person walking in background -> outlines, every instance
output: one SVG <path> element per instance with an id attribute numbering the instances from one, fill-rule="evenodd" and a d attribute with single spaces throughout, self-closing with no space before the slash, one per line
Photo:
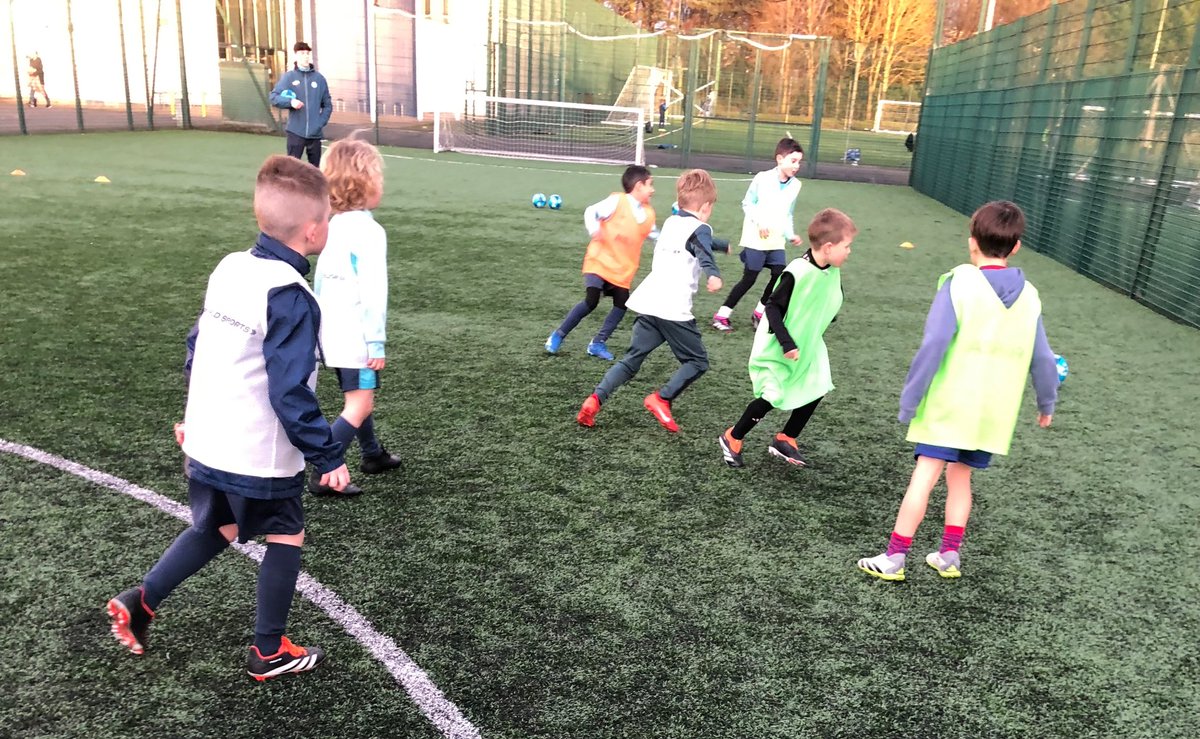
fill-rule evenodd
<path id="1" fill-rule="evenodd" d="M 286 126 L 287 142 L 287 155 L 299 159 L 304 154 L 312 165 L 319 166 L 321 157 L 321 143 L 324 128 L 332 115 L 332 103 L 326 79 L 315 70 L 311 45 L 301 41 L 294 45 L 294 68 L 283 75 L 270 93 L 270 101 L 273 106 L 289 110 L 288 122 Z"/>
<path id="2" fill-rule="evenodd" d="M 44 65 L 38 53 L 35 51 L 27 57 L 28 61 L 29 103 L 29 107 L 37 107 L 37 94 L 40 93 L 44 99 L 46 108 L 53 107 L 46 92 L 44 81 Z"/>

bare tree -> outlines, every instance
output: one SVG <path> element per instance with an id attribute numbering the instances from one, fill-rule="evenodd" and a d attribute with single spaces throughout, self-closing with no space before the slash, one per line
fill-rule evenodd
<path id="1" fill-rule="evenodd" d="M 850 128 L 853 123 L 863 62 L 867 58 L 872 34 L 876 21 L 877 5 L 880 0 L 843 0 L 843 12 L 844 36 L 851 44 L 850 51 L 854 69 L 846 119 L 846 128 Z"/>
<path id="2" fill-rule="evenodd" d="M 876 35 L 878 42 L 878 76 L 868 102 L 868 110 L 874 100 L 885 98 L 897 65 L 902 59 L 906 49 L 914 47 L 928 47 L 935 21 L 935 8 L 932 3 L 907 0 L 880 0 L 876 20 Z"/>

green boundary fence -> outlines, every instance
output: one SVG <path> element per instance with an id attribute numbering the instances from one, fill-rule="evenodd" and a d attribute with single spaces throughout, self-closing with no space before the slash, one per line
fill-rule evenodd
<path id="1" fill-rule="evenodd" d="M 1200 0 L 1073 0 L 957 44 L 935 50 L 931 56 L 911 181 L 915 188 L 966 214 L 987 200 L 1011 199 L 1023 207 L 1030 221 L 1025 244 L 1179 321 L 1200 327 L 1200 31 Z"/>
<path id="2" fill-rule="evenodd" d="M 596 0 L 478 0 L 474 3 L 393 0 L 7 0 L 0 37 L 0 133 L 206 127 L 280 133 L 285 112 L 268 104 L 267 91 L 291 63 L 291 45 L 298 39 L 314 43 L 317 68 L 329 82 L 334 112 L 326 135 L 334 138 L 369 129 L 377 142 L 419 146 L 429 138 L 432 114 L 459 106 L 467 94 L 482 92 L 513 97 L 613 105 L 638 97 L 656 124 L 646 141 L 660 163 L 684 166 L 701 161 L 723 169 L 752 171 L 770 159 L 776 140 L 790 134 L 809 149 L 809 162 L 853 169 L 843 154 L 857 148 L 863 165 L 907 169 L 912 158 L 904 143 L 908 122 L 891 123 L 900 133 L 871 133 L 878 99 L 914 100 L 923 86 L 925 49 L 884 49 L 829 38 L 704 29 L 690 30 L 638 28 Z M 52 108 L 29 106 L 29 57 L 35 53 L 42 59 Z M 640 69 L 647 77 L 644 91 L 630 92 Z M 879 74 L 884 57 L 896 60 L 888 75 Z M 661 127 L 657 125 L 660 99 L 668 103 Z"/>

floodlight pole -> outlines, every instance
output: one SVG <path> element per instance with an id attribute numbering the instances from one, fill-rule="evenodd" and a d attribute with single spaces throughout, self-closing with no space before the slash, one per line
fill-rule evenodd
<path id="1" fill-rule="evenodd" d="M 129 130 L 134 130 L 134 122 L 129 81 L 129 77 L 125 35 L 125 30 L 123 18 L 123 4 L 124 0 L 117 0 L 118 22 L 118 27 L 120 38 L 120 45 L 125 96 L 127 119 Z"/>
<path id="2" fill-rule="evenodd" d="M 144 0 L 138 0 L 139 8 L 140 35 L 143 54 L 143 71 L 145 90 L 145 99 L 148 125 L 151 130 L 154 130 L 153 109 L 153 94 L 150 80 L 149 65 L 147 52 L 145 28 L 145 23 Z M 156 49 L 156 60 L 157 58 L 157 47 Z"/>
<path id="3" fill-rule="evenodd" d="M 747 136 L 745 154 L 746 160 L 745 165 L 748 172 L 754 172 L 753 158 L 754 154 L 754 138 L 761 87 L 761 49 L 755 48 L 755 62 L 752 85 L 751 108 L 747 131 Z"/>
<path id="4" fill-rule="evenodd" d="M 72 65 L 72 71 L 75 94 L 75 103 L 77 119 L 77 125 L 80 132 L 84 132 L 84 124 L 82 112 L 82 106 L 79 88 L 77 68 L 73 32 L 74 30 L 71 0 L 67 0 L 66 6 L 68 23 L 67 26 Z"/>
<path id="5" fill-rule="evenodd" d="M 694 120 L 694 108 L 697 83 L 699 60 L 699 40 L 693 40 L 689 52 L 689 57 L 685 97 L 684 102 L 684 117 L 682 137 L 682 145 L 681 168 L 687 168 L 690 162 L 692 143 L 692 131 Z"/>
<path id="6" fill-rule="evenodd" d="M 568 37 L 568 33 L 565 25 L 559 26 L 558 65 L 558 102 L 565 102 L 565 81 L 566 73 L 565 69 L 566 63 L 566 46 Z M 560 16 L 565 22 L 566 14 L 566 0 L 561 0 L 560 5 Z M 635 65 L 637 62 L 636 56 L 637 52 L 637 39 L 635 39 Z"/>
<path id="7" fill-rule="evenodd" d="M 981 6 L 981 10 L 977 32 L 982 33 L 989 31 L 993 29 L 996 5 L 996 0 L 987 0 Z"/>
<path id="8" fill-rule="evenodd" d="M 936 10 L 936 16 L 934 34 L 933 38 L 932 49 L 936 49 L 941 47 L 944 36 L 944 30 L 946 11 L 946 4 L 947 0 L 938 0 Z"/>
<path id="9" fill-rule="evenodd" d="M 717 43 L 717 34 L 713 34 L 711 45 L 715 47 L 715 58 L 713 75 L 713 104 L 710 110 L 710 116 L 716 117 L 716 106 L 719 101 L 720 80 L 721 72 L 721 60 L 724 43 Z M 713 53 L 710 49 L 710 61 L 713 57 Z"/>
<path id="10" fill-rule="evenodd" d="M 375 43 L 375 18 L 372 0 L 364 0 L 364 49 L 367 77 L 367 103 L 369 107 L 369 119 L 374 130 L 375 145 L 379 145 L 378 108 L 378 85 L 376 59 L 377 51 Z"/>
<path id="11" fill-rule="evenodd" d="M 16 94 L 16 104 L 17 108 L 20 132 L 23 136 L 28 133 L 26 126 L 24 110 L 24 103 L 21 91 L 21 82 L 18 64 L 18 60 L 13 15 L 13 0 L 9 0 L 8 7 L 11 46 L 14 76 L 14 82 Z"/>
<path id="12" fill-rule="evenodd" d="M 186 71 L 186 61 L 181 0 L 176 0 L 177 34 L 180 70 L 182 126 L 186 129 L 191 129 L 190 103 Z"/>

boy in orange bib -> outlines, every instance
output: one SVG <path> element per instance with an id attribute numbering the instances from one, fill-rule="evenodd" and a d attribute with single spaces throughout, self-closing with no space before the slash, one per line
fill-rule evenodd
<path id="1" fill-rule="evenodd" d="M 652 175 L 648 169 L 639 165 L 630 165 L 622 176 L 623 193 L 615 193 L 586 209 L 584 220 L 591 238 L 583 262 L 585 298 L 571 309 L 558 328 L 546 339 L 545 348 L 548 353 L 557 353 L 564 338 L 588 315 L 598 306 L 601 294 L 612 297 L 613 305 L 601 328 L 588 345 L 588 354 L 611 362 L 614 357 L 605 344 L 624 317 L 632 283 L 639 266 L 643 243 L 655 227 L 655 215 L 649 204 L 654 192 Z"/>

